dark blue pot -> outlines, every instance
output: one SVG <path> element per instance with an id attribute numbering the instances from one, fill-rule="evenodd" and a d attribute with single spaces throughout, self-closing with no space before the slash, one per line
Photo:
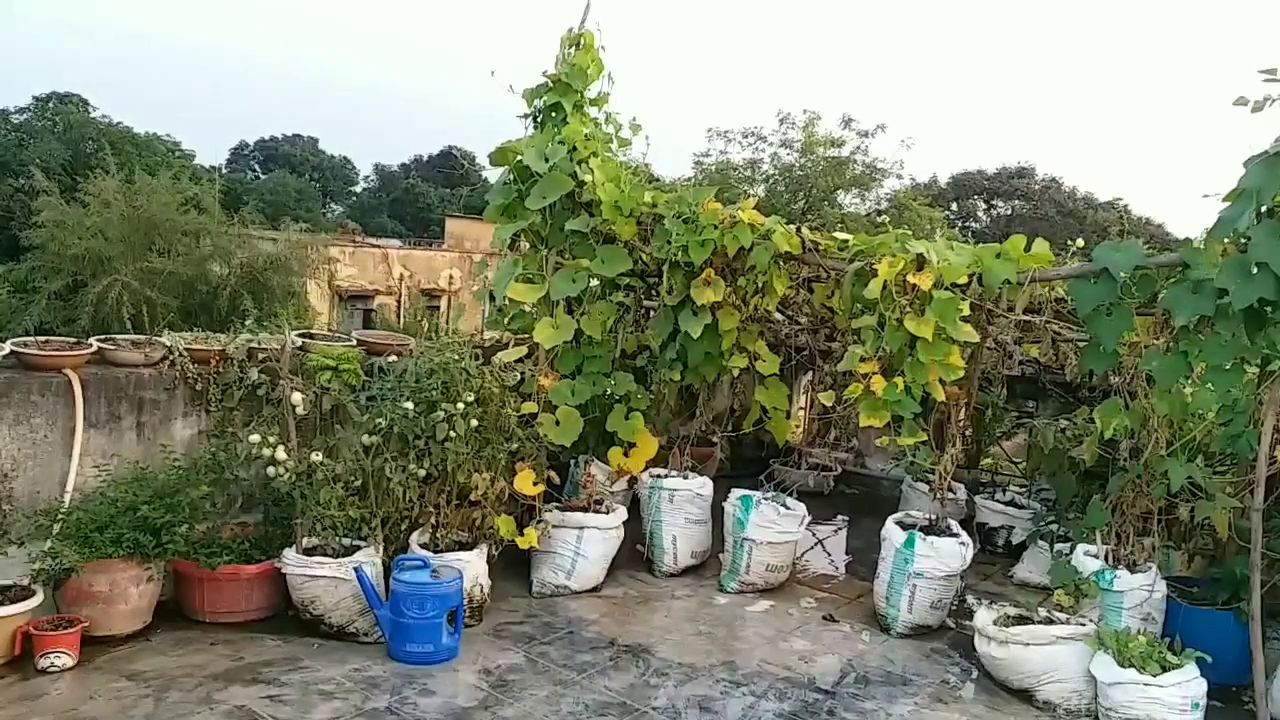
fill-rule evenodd
<path id="1" fill-rule="evenodd" d="M 1188 648 L 1204 653 L 1210 657 L 1211 661 L 1197 660 L 1201 673 L 1210 686 L 1245 686 L 1251 683 L 1252 662 L 1247 615 L 1234 608 L 1216 608 L 1188 604 L 1171 592 L 1168 596 L 1163 636 Z M 1175 586 L 1195 587 L 1199 582 L 1192 578 L 1168 578 L 1171 591 Z"/>

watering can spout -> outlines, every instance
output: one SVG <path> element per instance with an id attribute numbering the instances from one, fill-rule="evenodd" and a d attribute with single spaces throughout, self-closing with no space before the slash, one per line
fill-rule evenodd
<path id="1" fill-rule="evenodd" d="M 386 608 L 383 600 L 372 582 L 362 567 L 357 566 L 354 570 L 357 581 L 366 600 L 384 637 L 387 635 Z"/>

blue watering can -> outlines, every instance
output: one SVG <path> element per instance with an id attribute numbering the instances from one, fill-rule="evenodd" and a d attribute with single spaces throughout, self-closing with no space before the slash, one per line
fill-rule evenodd
<path id="1" fill-rule="evenodd" d="M 389 657 L 396 662 L 413 665 L 433 665 L 451 661 L 458 656 L 464 618 L 463 576 L 459 569 L 442 565 L 434 566 L 428 557 L 417 555 L 401 555 L 393 561 L 388 594 L 385 604 L 362 567 L 355 567 L 356 578 L 385 638 Z"/>

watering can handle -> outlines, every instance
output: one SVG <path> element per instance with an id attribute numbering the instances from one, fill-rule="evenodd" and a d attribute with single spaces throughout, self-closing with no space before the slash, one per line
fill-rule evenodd
<path id="1" fill-rule="evenodd" d="M 431 571 L 433 567 L 431 560 L 427 557 L 420 555 L 406 554 L 398 556 L 393 562 L 392 569 L 393 574 L 409 566 L 420 566 Z"/>

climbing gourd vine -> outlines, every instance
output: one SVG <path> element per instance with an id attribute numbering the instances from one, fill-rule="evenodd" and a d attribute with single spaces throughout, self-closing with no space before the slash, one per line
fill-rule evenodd
<path id="1" fill-rule="evenodd" d="M 629 154 L 641 127 L 624 123 L 608 110 L 608 83 L 593 33 L 573 30 L 563 36 L 554 69 L 525 92 L 527 135 L 497 147 L 488 159 L 504 172 L 489 194 L 485 218 L 498 224 L 494 242 L 504 255 L 493 276 L 491 293 L 502 327 L 533 342 L 500 352 L 499 362 L 532 358 L 536 380 L 525 384 L 530 397 L 519 410 L 533 416 L 543 438 L 554 447 L 606 452 L 612 466 L 624 474 L 639 473 L 659 450 L 655 423 L 699 414 L 697 399 L 725 381 L 739 381 L 752 388 L 748 424 L 762 423 L 782 443 L 790 433 L 788 388 L 778 376 L 780 359 L 760 330 L 791 283 L 780 258 L 801 252 L 801 242 L 793 227 L 758 212 L 752 199 L 726 207 L 716 200 L 714 188 L 661 189 Z"/>
<path id="2" fill-rule="evenodd" d="M 1052 265 L 1055 259 L 1047 241 L 1015 234 L 1003 243 L 974 245 L 943 239 L 916 238 L 908 230 L 893 229 L 875 236 L 833 234 L 824 250 L 833 256 L 849 259 L 849 267 L 839 280 L 817 286 L 813 300 L 831 311 L 847 342 L 836 370 L 850 379 L 844 387 L 821 390 L 816 396 L 822 404 L 856 411 L 859 427 L 885 430 L 879 443 L 910 447 L 931 440 L 928 425 L 923 418 L 929 401 L 939 404 L 951 403 L 963 394 L 956 384 L 968 373 L 968 356 L 984 339 L 972 323 L 973 302 L 1007 302 L 1009 293 L 1016 293 L 1018 274 Z"/>

